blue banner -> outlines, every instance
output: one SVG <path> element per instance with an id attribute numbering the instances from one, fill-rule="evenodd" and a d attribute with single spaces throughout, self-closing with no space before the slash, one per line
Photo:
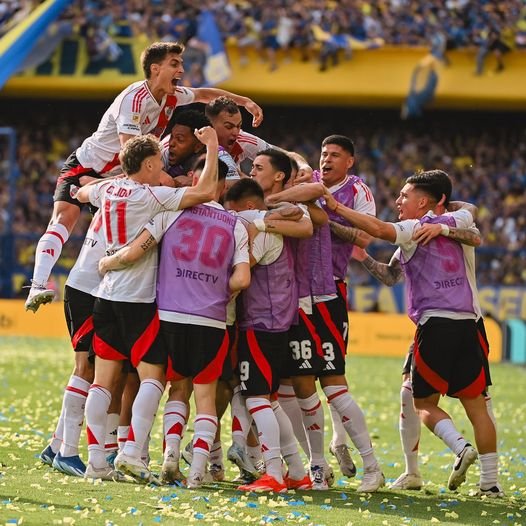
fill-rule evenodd
<path id="1" fill-rule="evenodd" d="M 0 41 L 0 90 L 7 81 L 19 68 L 33 48 L 41 36 L 52 22 L 57 18 L 66 6 L 70 4 L 72 0 L 48 0 L 41 4 L 22 22 L 16 26 L 3 37 Z"/>
<path id="2" fill-rule="evenodd" d="M 203 69 L 204 73 L 205 85 L 213 86 L 226 80 L 231 76 L 231 71 L 227 56 L 221 36 L 213 15 L 210 11 L 203 11 L 199 17 L 197 36 L 198 40 L 206 44 L 206 61 Z"/>

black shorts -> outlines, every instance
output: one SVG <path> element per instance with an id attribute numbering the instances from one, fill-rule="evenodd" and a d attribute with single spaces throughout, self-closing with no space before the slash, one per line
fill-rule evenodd
<path id="1" fill-rule="evenodd" d="M 325 364 L 319 376 L 345 375 L 345 361 L 348 338 L 348 329 L 349 325 L 347 308 L 342 296 L 339 296 L 333 300 L 313 304 L 313 318 L 315 327 L 322 343 L 322 348 L 324 355 Z"/>
<path id="2" fill-rule="evenodd" d="M 179 380 L 185 378 L 192 378 L 195 384 L 208 384 L 218 379 L 223 368 L 223 364 L 228 353 L 229 341 L 228 333 L 225 329 L 203 326 L 161 321 L 161 327 L 160 331 L 167 355 L 169 359 L 169 367 L 167 373 L 167 380 Z"/>
<path id="3" fill-rule="evenodd" d="M 227 354 L 224 361 L 221 373 L 219 380 L 229 382 L 233 379 L 234 375 L 234 371 L 237 366 L 237 354 L 238 334 L 237 327 L 234 323 L 234 325 L 227 325 L 227 330 L 229 342 Z"/>
<path id="4" fill-rule="evenodd" d="M 300 307 L 299 312 L 299 324 L 291 326 L 288 333 L 289 347 L 284 364 L 282 377 L 301 376 L 313 375 L 318 376 L 323 370 L 326 364 L 321 340 L 316 330 L 314 315 L 307 315 Z"/>
<path id="5" fill-rule="evenodd" d="M 95 299 L 92 295 L 66 285 L 64 295 L 64 308 L 65 316 L 74 352 L 89 352 L 92 344 L 92 339 L 94 330 L 93 321 L 93 308 Z"/>
<path id="6" fill-rule="evenodd" d="M 414 353 L 412 368 L 412 385 L 414 398 L 424 398 L 436 393 L 463 398 L 475 398 L 484 392 L 486 387 L 483 352 L 480 346 L 475 320 L 454 320 L 446 318 L 435 317 L 430 319 L 423 325 L 418 325 L 415 337 Z"/>
<path id="7" fill-rule="evenodd" d="M 102 179 L 102 176 L 97 172 L 90 168 L 86 168 L 81 165 L 80 164 L 74 151 L 65 162 L 60 175 L 57 181 L 55 191 L 53 198 L 54 202 L 60 201 L 70 203 L 82 208 L 84 204 L 71 196 L 71 185 L 81 188 L 80 179 L 81 176 L 87 176 Z"/>
<path id="8" fill-rule="evenodd" d="M 239 330 L 238 353 L 239 358 L 238 369 L 242 396 L 250 396 L 269 395 L 278 391 L 283 364 L 288 347 L 288 332 L 270 332 L 250 330 Z"/>
<path id="9" fill-rule="evenodd" d="M 486 387 L 492 386 L 489 363 L 489 344 L 482 316 L 477 322 L 477 329 L 479 341 L 481 347 L 485 358 L 484 363 L 486 379 Z M 414 343 L 412 343 L 408 350 L 402 371 L 402 375 L 410 374 L 412 364 Z"/>
<path id="10" fill-rule="evenodd" d="M 152 364 L 166 364 L 166 354 L 159 331 L 160 324 L 156 303 L 133 303 L 112 301 L 96 298 L 94 304 L 93 317 L 95 333 L 93 337 L 93 346 L 96 356 L 108 360 L 129 360 L 135 368 L 142 361 Z"/>

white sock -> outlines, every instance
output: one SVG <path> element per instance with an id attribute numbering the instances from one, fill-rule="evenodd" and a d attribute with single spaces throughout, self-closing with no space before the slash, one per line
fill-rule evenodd
<path id="1" fill-rule="evenodd" d="M 236 386 L 233 391 L 231 403 L 232 429 L 232 436 L 233 442 L 239 444 L 244 449 L 246 445 L 246 438 L 250 428 L 251 418 L 247 410 L 244 397 L 241 394 L 240 386 Z"/>
<path id="2" fill-rule="evenodd" d="M 85 409 L 87 437 L 88 439 L 88 452 L 89 462 L 96 468 L 103 468 L 107 465 L 104 446 L 105 444 L 107 411 L 111 402 L 111 395 L 110 391 L 98 385 L 92 384 L 88 392 Z"/>
<path id="3" fill-rule="evenodd" d="M 480 468 L 480 489 L 488 489 L 493 487 L 497 485 L 498 481 L 498 456 L 496 452 L 491 452 L 493 453 L 479 454 Z"/>
<path id="4" fill-rule="evenodd" d="M 67 457 L 78 455 L 78 449 L 84 416 L 86 400 L 88 393 L 91 384 L 82 378 L 74 375 L 73 374 L 70 378 L 66 387 L 63 399 L 63 409 L 61 413 L 62 421 L 62 443 L 60 446 L 60 454 Z"/>
<path id="5" fill-rule="evenodd" d="M 194 423 L 193 453 L 192 462 L 190 468 L 190 477 L 194 474 L 204 475 L 211 448 L 214 441 L 217 430 L 218 422 L 217 415 L 200 414 L 196 415 Z"/>
<path id="6" fill-rule="evenodd" d="M 278 401 L 273 401 L 271 405 L 279 425 L 281 454 L 288 467 L 288 473 L 290 478 L 296 480 L 300 480 L 304 478 L 306 474 L 298 449 L 297 444 L 292 425 L 287 415 Z"/>
<path id="7" fill-rule="evenodd" d="M 465 439 L 456 429 L 451 419 L 445 419 L 438 421 L 433 430 L 434 434 L 440 438 L 456 455 L 460 454 L 468 442 Z"/>
<path id="8" fill-rule="evenodd" d="M 180 446 L 187 418 L 187 406 L 184 402 L 178 401 L 166 401 L 163 417 L 163 423 L 165 446 L 165 451 L 170 450 L 174 451 L 178 459 L 180 452 Z"/>
<path id="9" fill-rule="evenodd" d="M 246 399 L 246 405 L 256 424 L 263 457 L 265 461 L 266 473 L 282 483 L 283 479 L 280 454 L 280 432 L 277 420 L 269 400 L 262 398 L 251 397 Z"/>
<path id="10" fill-rule="evenodd" d="M 303 422 L 302 413 L 292 385 L 280 384 L 278 391 L 279 404 L 288 417 L 293 429 L 294 434 L 297 440 L 305 454 L 309 459 L 310 455 L 308 440 Z"/>
<path id="11" fill-rule="evenodd" d="M 323 390 L 331 404 L 339 414 L 343 425 L 350 437 L 352 442 L 358 450 L 362 458 L 364 471 L 370 471 L 378 469 L 378 464 L 375 457 L 370 437 L 363 413 L 348 391 L 345 385 L 324 386 Z"/>
<path id="12" fill-rule="evenodd" d="M 107 419 L 106 433 L 105 444 L 105 450 L 107 455 L 118 450 L 118 427 L 120 415 L 117 413 L 109 413 Z"/>
<path id="13" fill-rule="evenodd" d="M 62 250 L 63 245 L 69 237 L 69 233 L 66 227 L 59 223 L 53 225 L 49 225 L 47 229 L 38 242 L 35 254 L 35 265 L 33 275 L 33 281 L 39 285 L 46 286 L 52 269 L 59 258 Z"/>
<path id="14" fill-rule="evenodd" d="M 122 453 L 140 459 L 144 444 L 151 429 L 160 400 L 164 392 L 164 387 L 162 383 L 154 379 L 145 379 L 141 383 L 132 408 L 132 416 L 129 434 L 125 445 Z"/>
<path id="15" fill-rule="evenodd" d="M 222 444 L 219 440 L 218 442 L 214 442 L 211 448 L 210 453 L 210 464 L 214 464 L 216 465 L 223 466 L 223 457 Z"/>
<path id="16" fill-rule="evenodd" d="M 309 397 L 304 399 L 298 399 L 298 403 L 302 411 L 303 422 L 309 442 L 310 456 L 310 462 L 311 466 L 326 465 L 324 445 L 324 416 L 323 407 L 317 393 L 316 392 Z"/>
<path id="17" fill-rule="evenodd" d="M 421 431 L 421 422 L 419 417 L 414 408 L 411 379 L 403 382 L 400 393 L 401 410 L 400 414 L 399 425 L 400 436 L 406 464 L 406 473 L 419 474 L 418 457 L 418 450 Z"/>
<path id="18" fill-rule="evenodd" d="M 128 437 L 129 433 L 130 426 L 121 426 L 119 425 L 117 429 L 118 443 L 118 450 L 120 453 L 123 449 Z"/>
<path id="19" fill-rule="evenodd" d="M 340 415 L 333 405 L 328 401 L 328 406 L 330 410 L 330 414 L 332 425 L 333 435 L 332 433 L 331 445 L 334 447 L 342 445 L 347 445 L 348 439 L 348 435 L 342 423 Z"/>

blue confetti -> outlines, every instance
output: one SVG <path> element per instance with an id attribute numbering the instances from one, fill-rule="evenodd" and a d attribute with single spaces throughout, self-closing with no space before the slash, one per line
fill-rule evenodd
<path id="1" fill-rule="evenodd" d="M 247 502 L 246 506 L 250 508 L 257 508 L 258 506 L 258 504 L 254 502 Z"/>
<path id="2" fill-rule="evenodd" d="M 321 509 L 326 510 L 331 510 L 332 508 L 332 506 L 325 504 L 324 504 L 320 506 Z"/>
<path id="3" fill-rule="evenodd" d="M 200 513 L 196 513 L 195 515 L 194 513 L 194 518 L 200 520 L 204 518 L 204 514 Z"/>
<path id="4" fill-rule="evenodd" d="M 305 504 L 305 502 L 301 500 L 296 500 L 298 501 L 289 501 L 287 504 L 290 506 L 304 506 Z"/>

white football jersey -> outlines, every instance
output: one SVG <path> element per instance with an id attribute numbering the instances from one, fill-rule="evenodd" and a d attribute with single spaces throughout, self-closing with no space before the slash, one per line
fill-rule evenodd
<path id="1" fill-rule="evenodd" d="M 253 161 L 259 152 L 271 148 L 275 147 L 262 139 L 252 134 L 242 131 L 241 131 L 236 141 L 229 152 L 231 156 L 238 165 L 246 159 Z"/>
<path id="2" fill-rule="evenodd" d="M 77 159 L 83 167 L 92 169 L 100 174 L 104 174 L 119 164 L 118 155 L 121 148 L 119 134 L 140 135 L 151 133 L 159 138 L 162 134 L 176 106 L 189 104 L 194 101 L 194 92 L 184 87 L 177 87 L 173 95 L 165 95 L 160 104 L 156 100 L 151 94 L 146 79 L 132 84 L 119 94 L 105 113 L 100 121 L 97 131 L 87 138 L 76 151 Z"/>
<path id="3" fill-rule="evenodd" d="M 179 209 L 181 200 L 186 189 L 182 188 L 178 189 L 161 186 L 154 187 L 139 183 L 130 178 L 122 178 L 99 183 L 90 188 L 90 202 L 99 208 L 102 215 L 102 229 L 105 240 L 106 251 L 111 254 L 133 241 L 152 217 L 160 212 Z M 150 303 L 155 300 L 155 284 L 157 265 L 157 255 L 155 250 L 150 250 L 135 264 L 125 269 L 106 273 L 94 295 L 101 298 L 114 301 Z"/>
<path id="4" fill-rule="evenodd" d="M 102 228 L 102 216 L 99 210 L 94 216 L 89 227 L 81 249 L 76 261 L 67 278 L 66 285 L 80 291 L 90 294 L 100 283 L 101 277 L 98 271 L 98 262 L 105 254 L 105 241 Z"/>

